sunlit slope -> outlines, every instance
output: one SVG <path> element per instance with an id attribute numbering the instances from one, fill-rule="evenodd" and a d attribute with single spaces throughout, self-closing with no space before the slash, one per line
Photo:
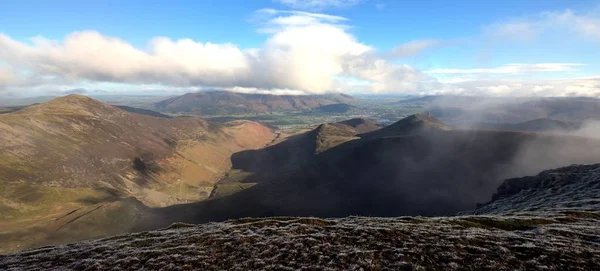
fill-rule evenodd
<path id="1" fill-rule="evenodd" d="M 219 125 L 211 124 L 200 118 L 180 118 L 168 119 L 130 113 L 83 96 L 71 95 L 42 104 L 28 107 L 16 112 L 0 115 L 0 211 L 2 240 L 18 246 L 26 246 L 50 238 L 59 242 L 128 231 L 143 214 L 147 206 L 154 207 L 202 200 L 209 197 L 216 182 L 231 168 L 230 156 L 233 152 L 263 147 L 275 137 L 268 128 L 254 122 L 240 121 Z M 86 228 L 78 225 L 87 219 L 98 222 Z M 109 223 L 119 217 L 120 224 Z M 75 226 L 80 230 L 71 230 Z"/>

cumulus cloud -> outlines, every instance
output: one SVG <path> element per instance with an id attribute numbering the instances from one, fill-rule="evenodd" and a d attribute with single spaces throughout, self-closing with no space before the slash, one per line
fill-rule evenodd
<path id="1" fill-rule="evenodd" d="M 415 89 L 424 75 L 410 67 L 392 64 L 372 53 L 374 49 L 356 40 L 344 24 L 346 18 L 324 14 L 295 11 L 282 11 L 268 9 L 257 12 L 262 21 L 259 25 L 268 36 L 261 48 L 242 48 L 230 43 L 218 44 L 187 39 L 173 40 L 167 37 L 156 37 L 149 41 L 146 50 L 142 50 L 119 38 L 107 36 L 95 31 L 72 32 L 61 41 L 50 40 L 40 37 L 33 38 L 30 43 L 17 41 L 6 35 L 0 33 L 0 60 L 8 64 L 13 70 L 26 71 L 30 78 L 44 78 L 37 83 L 57 81 L 111 82 L 137 84 L 155 84 L 177 87 L 200 86 L 239 90 L 268 90 L 280 93 L 321 93 L 334 90 L 347 80 L 338 78 L 347 77 L 368 82 L 362 92 L 407 91 Z"/>
<path id="2" fill-rule="evenodd" d="M 288 6 L 294 9 L 322 10 L 329 8 L 337 8 L 353 6 L 363 2 L 363 0 L 274 0 L 274 1 Z"/>

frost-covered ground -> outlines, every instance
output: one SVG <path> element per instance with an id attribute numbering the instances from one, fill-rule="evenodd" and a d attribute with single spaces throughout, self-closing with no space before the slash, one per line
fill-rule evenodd
<path id="1" fill-rule="evenodd" d="M 354 217 L 339 219 L 290 218 L 248 219 L 198 225 L 176 225 L 164 230 L 124 235 L 98 240 L 66 245 L 27 250 L 17 254 L 0 256 L 0 270 L 72 269 L 83 270 L 217 270 L 228 269 L 239 270 L 260 269 L 283 270 L 311 269 L 348 270 L 518 270 L 600 270 L 600 221 L 586 216 L 567 215 L 552 218 L 516 217 L 507 218 L 482 216 L 426 219 L 412 217 L 390 218 L 376 218 Z"/>
<path id="2" fill-rule="evenodd" d="M 546 215 L 561 212 L 586 210 L 591 211 L 600 211 L 600 164 L 592 165 L 577 165 L 544 171 L 535 176 L 511 179 L 507 180 L 498 188 L 498 192 L 494 195 L 491 202 L 479 207 L 475 211 L 463 212 L 463 214 L 527 214 Z"/>
<path id="3" fill-rule="evenodd" d="M 287 217 L 263 218 L 251 218 L 198 225 L 176 224 L 164 230 L 121 235 L 108 238 L 65 245 L 27 250 L 14 254 L 0 255 L 0 270 L 217 270 L 296 270 L 300 269 L 317 270 L 600 270 L 600 165 L 568 167 L 544 172 L 537 176 L 508 180 L 500 187 L 493 201 L 469 213 L 478 215 L 430 218 L 415 217 L 381 218 L 355 217 L 332 219 Z"/>

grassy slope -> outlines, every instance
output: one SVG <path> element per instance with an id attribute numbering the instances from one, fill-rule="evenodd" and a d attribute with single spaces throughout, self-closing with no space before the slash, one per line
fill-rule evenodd
<path id="1" fill-rule="evenodd" d="M 82 239 L 129 231 L 144 212 L 142 203 L 128 200 L 127 197 L 135 197 L 150 206 L 163 206 L 206 199 L 212 191 L 214 185 L 230 168 L 229 158 L 232 153 L 247 149 L 259 148 L 271 141 L 274 136 L 269 129 L 256 123 L 243 121 L 214 126 L 198 118 L 165 119 L 129 113 L 82 96 L 68 96 L 42 105 L 32 106 L 15 113 L 0 115 L 0 218 L 1 250 L 11 250 L 36 245 Z M 112 209 L 127 210 L 125 218 L 118 212 L 107 212 Z M 91 224 L 85 229 L 82 223 L 87 219 L 97 222 Z M 136 167 L 136 158 L 143 161 L 141 169 Z"/>

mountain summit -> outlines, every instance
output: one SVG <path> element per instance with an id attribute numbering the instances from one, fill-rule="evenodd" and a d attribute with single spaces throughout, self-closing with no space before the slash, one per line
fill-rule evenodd
<path id="1" fill-rule="evenodd" d="M 413 114 L 395 123 L 375 131 L 358 135 L 363 138 L 379 138 L 393 136 L 398 136 L 407 135 L 431 131 L 448 131 L 452 129 L 430 113 L 424 113 L 420 114 Z"/>

